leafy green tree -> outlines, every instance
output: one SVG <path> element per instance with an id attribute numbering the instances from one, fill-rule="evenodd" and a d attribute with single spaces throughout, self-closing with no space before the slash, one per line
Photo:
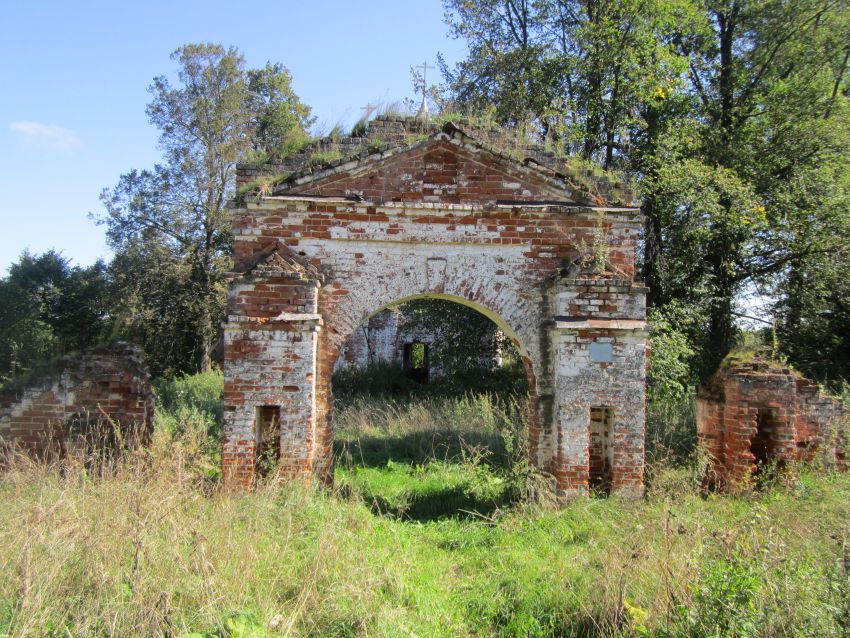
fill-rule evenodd
<path id="1" fill-rule="evenodd" d="M 150 90 L 154 98 L 147 108 L 148 118 L 159 130 L 163 160 L 152 169 L 125 173 L 114 188 L 105 190 L 101 197 L 107 213 L 99 220 L 107 226 L 108 241 L 117 253 L 112 267 L 116 281 L 125 286 L 124 330 L 141 338 L 157 373 L 209 370 L 224 311 L 225 275 L 231 264 L 231 215 L 227 205 L 234 193 L 235 164 L 251 154 L 272 155 L 306 135 L 310 110 L 291 92 L 289 72 L 279 64 L 248 72 L 238 50 L 215 44 L 191 44 L 178 48 L 171 57 L 179 64 L 176 86 L 163 76 L 155 78 Z"/>
<path id="2" fill-rule="evenodd" d="M 39 362 L 69 352 L 89 347 L 106 336 L 109 329 L 109 284 L 105 265 L 99 261 L 87 268 L 69 267 L 69 261 L 53 250 L 38 256 L 26 252 L 10 267 L 8 276 L 0 281 L 0 380 L 6 380 L 30 369 Z"/>
<path id="3" fill-rule="evenodd" d="M 443 0 L 451 35 L 466 40 L 470 55 L 453 69 L 442 63 L 452 97 L 463 109 L 480 110 L 494 104 L 498 121 L 507 124 L 530 121 L 536 124 L 542 136 L 564 151 L 613 166 L 630 152 L 630 131 L 641 117 L 639 105 L 653 96 L 670 92 L 685 71 L 684 58 L 676 52 L 670 36 L 674 25 L 691 22 L 687 2 L 654 0 L 542 0 L 535 2 L 520 0 Z"/>
<path id="4" fill-rule="evenodd" d="M 307 130 L 315 122 L 315 118 L 310 116 L 311 108 L 301 102 L 291 87 L 291 75 L 284 65 L 267 63 L 263 69 L 251 69 L 247 70 L 248 110 L 253 116 L 253 150 L 261 156 L 273 160 L 288 155 L 297 150 L 309 140 Z"/>
<path id="5" fill-rule="evenodd" d="M 808 0 L 793 3 L 728 0 L 698 4 L 706 28 L 678 34 L 677 42 L 689 60 L 689 80 L 686 93 L 692 108 L 651 150 L 653 169 L 645 172 L 653 209 L 644 211 L 659 231 L 647 236 L 664 241 L 650 267 L 669 270 L 672 276 L 656 271 L 650 279 L 656 287 L 654 302 L 661 304 L 672 298 L 686 299 L 696 290 L 701 291 L 707 312 L 705 356 L 707 374 L 729 350 L 735 339 L 736 300 L 747 286 L 772 282 L 787 277 L 789 267 L 808 256 L 835 251 L 843 242 L 838 229 L 846 228 L 848 201 L 845 196 L 827 198 L 821 195 L 846 193 L 850 125 L 846 97 L 848 48 L 845 36 L 850 26 L 846 3 Z M 813 227 L 826 232 L 811 233 Z"/>
<path id="6" fill-rule="evenodd" d="M 646 222 L 642 271 L 650 289 L 649 304 L 664 313 L 680 301 L 692 309 L 687 338 L 698 354 L 692 359 L 701 376 L 710 374 L 735 341 L 741 300 L 748 289 L 772 290 L 783 299 L 783 317 L 789 327 L 810 310 L 789 299 L 796 282 L 808 281 L 844 252 L 848 210 L 847 186 L 850 139 L 848 84 L 850 14 L 846 0 L 680 0 L 672 3 L 643 0 L 473 0 L 444 0 L 451 33 L 469 43 L 469 56 L 453 69 L 444 67 L 451 95 L 464 107 L 475 109 L 494 102 L 499 121 L 510 124 L 532 119 L 549 141 L 556 140 L 564 151 L 628 170 L 639 182 Z"/>

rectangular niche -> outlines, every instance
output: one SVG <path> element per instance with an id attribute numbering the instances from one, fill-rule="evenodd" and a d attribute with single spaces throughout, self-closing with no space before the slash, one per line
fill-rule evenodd
<path id="1" fill-rule="evenodd" d="M 255 467 L 258 476 L 266 476 L 274 471 L 280 458 L 280 406 L 257 406 L 255 420 L 256 427 Z"/>
<path id="2" fill-rule="evenodd" d="M 613 409 L 609 407 L 590 407 L 590 414 L 588 456 L 589 462 L 589 486 L 592 491 L 604 494 L 610 494 L 612 485 L 613 463 L 614 459 L 613 448 Z"/>

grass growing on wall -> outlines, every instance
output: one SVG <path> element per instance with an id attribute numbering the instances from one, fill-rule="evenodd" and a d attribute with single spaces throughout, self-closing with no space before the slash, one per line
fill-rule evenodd
<path id="1" fill-rule="evenodd" d="M 516 487 L 535 484 L 521 463 L 522 406 L 476 395 L 442 400 L 432 397 L 403 402 L 352 401 L 337 418 L 337 492 L 329 493 L 270 479 L 251 493 L 223 493 L 211 473 L 209 434 L 217 416 L 201 407 L 209 394 L 184 379 L 184 394 L 160 414 L 152 446 L 146 453 L 126 458 L 96 476 L 73 461 L 61 472 L 16 457 L 0 479 L 0 636 L 623 636 L 844 636 L 850 629 L 850 476 L 797 469 L 797 480 L 778 480 L 761 492 L 733 497 L 700 494 L 694 463 L 657 461 L 646 500 L 628 502 L 615 498 L 576 501 L 561 511 L 521 497 Z"/>

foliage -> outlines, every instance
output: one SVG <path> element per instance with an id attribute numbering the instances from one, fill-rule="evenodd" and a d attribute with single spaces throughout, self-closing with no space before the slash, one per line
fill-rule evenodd
<path id="1" fill-rule="evenodd" d="M 246 110 L 253 116 L 253 151 L 263 153 L 272 161 L 289 155 L 303 147 L 310 140 L 307 131 L 315 122 L 315 117 L 311 117 L 311 108 L 301 102 L 291 87 L 292 77 L 288 69 L 279 63 L 267 63 L 263 69 L 249 69 L 246 74 L 247 78 Z"/>
<path id="2" fill-rule="evenodd" d="M 647 402 L 645 444 L 647 461 L 650 467 L 660 464 L 664 466 L 678 466 L 687 465 L 694 461 L 697 450 L 696 431 L 696 405 L 695 396 L 692 392 L 679 397 L 654 398 Z"/>
<path id="3" fill-rule="evenodd" d="M 571 153 L 621 167 L 638 177 L 646 222 L 642 264 L 651 306 L 662 308 L 675 301 L 689 307 L 703 319 L 693 326 L 694 372 L 703 379 L 710 374 L 736 340 L 736 322 L 747 290 L 778 297 L 777 313 L 785 323 L 784 351 L 818 373 L 827 372 L 816 360 L 820 348 L 841 359 L 846 322 L 843 284 L 829 272 L 841 272 L 846 262 L 850 199 L 850 105 L 847 100 L 850 56 L 846 35 L 850 23 L 846 3 L 811 0 L 790 3 L 747 0 L 657 2 L 621 0 L 514 2 L 445 0 L 451 34 L 466 41 L 470 54 L 453 69 L 443 66 L 450 96 L 462 107 L 481 111 L 492 106 L 500 123 L 532 122 L 541 136 Z M 800 342 L 788 337 L 798 329 L 805 334 Z"/>
<path id="4" fill-rule="evenodd" d="M 164 76 L 156 78 L 150 88 L 153 98 L 147 109 L 148 117 L 160 132 L 159 141 L 164 160 L 150 169 L 125 173 L 114 188 L 105 190 L 101 197 L 107 212 L 98 220 L 107 227 L 107 239 L 117 254 L 111 268 L 121 293 L 121 330 L 142 340 L 154 374 L 209 370 L 214 346 L 219 338 L 225 303 L 225 275 L 231 264 L 230 212 L 225 205 L 234 195 L 235 164 L 252 152 L 269 155 L 302 144 L 310 112 L 291 91 L 289 71 L 277 64 L 246 72 L 243 59 L 236 49 L 212 44 L 190 44 L 177 49 L 171 57 L 179 64 L 176 86 Z"/>
<path id="5" fill-rule="evenodd" d="M 109 306 L 110 283 L 105 264 L 100 261 L 86 268 L 69 266 L 69 261 L 53 250 L 39 255 L 24 252 L 10 268 L 7 277 L 0 279 L 0 383 L 26 372 L 44 361 L 91 346 L 108 336 L 110 320 L 107 310 Z"/>
<path id="6" fill-rule="evenodd" d="M 675 51 L 668 34 L 675 25 L 689 26 L 691 21 L 687 2 L 659 2 L 652 0 L 633 0 L 517 2 L 444 0 L 451 36 L 466 40 L 470 55 L 453 69 L 441 63 L 452 96 L 460 108 L 478 110 L 493 104 L 499 123 L 535 122 L 540 133 L 574 154 L 603 161 L 607 168 L 628 149 L 628 128 L 639 120 L 637 106 L 658 95 L 668 93 L 676 84 L 684 68 L 684 59 Z"/>
<path id="7" fill-rule="evenodd" d="M 157 380 L 154 385 L 158 409 L 165 413 L 174 413 L 182 408 L 196 409 L 203 414 L 214 424 L 220 424 L 222 417 L 222 399 L 224 387 L 224 378 L 221 370 L 212 370 L 207 372 L 179 377 Z M 217 435 L 218 431 L 210 433 Z"/>
<path id="8" fill-rule="evenodd" d="M 693 342 L 699 318 L 694 316 L 693 309 L 676 302 L 672 302 L 663 308 L 651 308 L 648 314 L 650 329 L 648 344 L 650 354 L 647 381 L 647 393 L 650 400 L 661 401 L 675 401 L 692 393 L 696 380 L 694 374 L 696 349 Z"/>
<path id="9" fill-rule="evenodd" d="M 789 268 L 811 256 L 841 250 L 841 235 L 847 223 L 847 188 L 850 165 L 845 150 L 850 137 L 850 119 L 844 94 L 847 78 L 847 46 L 838 44 L 849 17 L 841 2 L 800 2 L 794 3 L 736 1 L 719 3 L 695 3 L 704 26 L 695 32 L 681 32 L 677 39 L 681 53 L 689 59 L 687 83 L 681 97 L 646 109 L 654 112 L 655 127 L 644 134 L 636 158 L 643 174 L 648 222 L 646 271 L 653 303 L 662 304 L 672 299 L 691 301 L 695 295 L 703 295 L 707 324 L 703 374 L 709 374 L 735 341 L 735 301 L 747 286 L 765 286 L 789 278 Z"/>
<path id="10" fill-rule="evenodd" d="M 807 377 L 831 381 L 834 386 L 840 386 L 841 381 L 850 382 L 850 296 L 850 281 L 847 276 L 850 266 L 850 251 L 837 250 L 797 261 L 792 267 L 788 278 L 779 285 L 780 296 L 777 305 L 779 347 Z"/>
<path id="11" fill-rule="evenodd" d="M 199 484 L 219 480 L 221 471 L 221 451 L 223 376 L 221 371 L 214 371 L 155 381 L 154 388 L 157 404 L 155 427 L 164 440 L 170 441 L 184 452 L 187 465 Z"/>

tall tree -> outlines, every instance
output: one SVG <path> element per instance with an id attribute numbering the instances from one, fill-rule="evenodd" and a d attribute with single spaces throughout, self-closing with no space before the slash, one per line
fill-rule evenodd
<path id="1" fill-rule="evenodd" d="M 703 375 L 709 374 L 732 345 L 736 335 L 735 318 L 745 290 L 754 286 L 788 295 L 788 282 L 824 267 L 820 256 L 844 250 L 842 234 L 847 227 L 847 172 L 850 123 L 847 100 L 850 18 L 847 0 L 679 0 L 671 3 L 646 0 L 542 0 L 524 3 L 513 0 L 444 0 L 451 32 L 469 43 L 469 56 L 453 69 L 444 66 L 450 92 L 462 105 L 474 108 L 493 101 L 502 123 L 532 118 L 549 138 L 558 138 L 564 150 L 610 166 L 627 168 L 639 181 L 646 223 L 642 272 L 650 287 L 649 303 L 662 310 L 680 300 L 691 308 L 689 328 Z"/>
<path id="2" fill-rule="evenodd" d="M 539 0 L 535 2 L 519 0 L 443 0 L 451 35 L 468 41 L 469 55 L 452 69 L 442 63 L 452 97 L 463 108 L 475 110 L 494 104 L 499 123 L 509 124 L 530 121 L 537 125 L 540 133 L 567 152 L 598 161 L 609 167 L 623 163 L 622 157 L 630 152 L 629 131 L 640 115 L 639 104 L 657 93 L 670 91 L 685 69 L 668 36 L 675 24 L 690 23 L 687 3 L 682 0 Z"/>
<path id="3" fill-rule="evenodd" d="M 157 372 L 205 370 L 211 366 L 211 353 L 219 334 L 223 310 L 224 276 L 230 265 L 231 236 L 228 203 L 234 192 L 235 164 L 250 154 L 272 155 L 281 146 L 303 138 L 310 123 L 309 110 L 291 91 L 289 72 L 280 65 L 267 65 L 264 69 L 247 71 L 238 50 L 215 44 L 191 44 L 176 49 L 171 58 L 178 63 L 177 85 L 164 76 L 155 78 L 150 90 L 154 98 L 146 109 L 149 119 L 159 130 L 163 161 L 150 170 L 130 171 L 120 178 L 118 185 L 102 193 L 108 240 L 118 256 L 113 269 L 131 268 L 115 279 L 126 283 L 126 329 L 144 337 Z M 155 284 L 168 281 L 168 288 Z"/>
<path id="4" fill-rule="evenodd" d="M 679 144 L 680 158 L 661 155 L 659 160 L 682 169 L 674 180 L 657 180 L 655 186 L 667 201 L 666 232 L 669 236 L 667 257 L 688 270 L 688 289 L 703 288 L 707 302 L 707 349 L 709 370 L 728 352 L 734 341 L 735 302 L 745 287 L 786 276 L 788 267 L 808 255 L 835 250 L 842 241 L 834 231 L 814 235 L 806 230 L 811 225 L 843 228 L 848 202 L 824 204 L 825 200 L 809 196 L 811 189 L 842 193 L 847 174 L 850 122 L 840 89 L 847 81 L 847 41 L 843 38 L 850 27 L 846 1 L 803 0 L 799 1 L 713 0 L 699 4 L 707 26 L 696 34 L 681 32 L 677 38 L 683 53 L 689 57 L 689 93 L 693 105 L 686 128 L 693 134 L 686 144 Z M 683 238 L 695 227 L 700 232 L 697 252 Z M 689 192 L 702 198 L 703 204 L 688 209 Z M 679 298 L 686 290 L 671 285 L 669 294 Z"/>
<path id="5" fill-rule="evenodd" d="M 7 277 L 0 280 L 0 382 L 27 371 L 44 360 L 93 345 L 107 334 L 110 322 L 109 311 L 109 285 L 105 264 L 99 261 L 88 267 L 71 267 L 68 260 L 52 250 L 39 256 L 24 252 L 16 263 L 11 266 Z"/>

